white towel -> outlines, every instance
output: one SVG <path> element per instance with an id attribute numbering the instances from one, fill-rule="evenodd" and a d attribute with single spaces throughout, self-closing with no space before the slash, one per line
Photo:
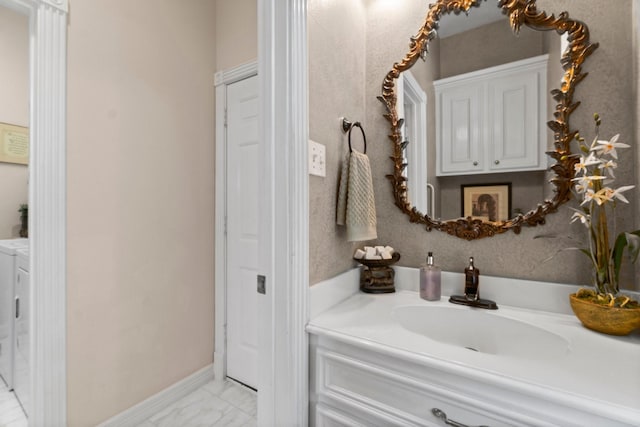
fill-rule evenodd
<path id="1" fill-rule="evenodd" d="M 337 210 L 337 225 L 347 225 L 347 241 L 363 241 L 377 239 L 376 227 L 377 223 L 370 164 L 367 155 L 354 151 L 349 153 L 343 162 L 339 187 Z"/>

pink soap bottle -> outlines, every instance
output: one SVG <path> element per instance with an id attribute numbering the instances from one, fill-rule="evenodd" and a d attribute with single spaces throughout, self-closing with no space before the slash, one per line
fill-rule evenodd
<path id="1" fill-rule="evenodd" d="M 441 299 L 441 270 L 439 266 L 435 265 L 432 252 L 428 252 L 427 263 L 420 268 L 420 298 L 430 301 L 437 301 Z"/>

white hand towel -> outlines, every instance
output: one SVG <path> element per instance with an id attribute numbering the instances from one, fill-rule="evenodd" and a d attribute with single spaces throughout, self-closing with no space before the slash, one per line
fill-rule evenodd
<path id="1" fill-rule="evenodd" d="M 337 213 L 337 224 L 347 226 L 347 241 L 362 241 L 376 239 L 377 235 L 376 227 L 377 225 L 373 187 L 369 160 L 366 154 L 353 151 L 345 158 L 342 167 L 338 198 Z"/>

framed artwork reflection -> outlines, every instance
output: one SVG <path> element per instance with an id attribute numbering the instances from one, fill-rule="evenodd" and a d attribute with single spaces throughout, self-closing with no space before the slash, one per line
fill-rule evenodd
<path id="1" fill-rule="evenodd" d="M 511 216 L 511 183 L 500 183 L 496 184 L 485 184 L 461 185 L 461 215 L 466 218 L 470 217 L 490 222 L 507 221 Z"/>
<path id="2" fill-rule="evenodd" d="M 0 162 L 14 163 L 18 164 L 27 165 L 29 160 L 29 128 L 5 123 L 0 123 Z"/>

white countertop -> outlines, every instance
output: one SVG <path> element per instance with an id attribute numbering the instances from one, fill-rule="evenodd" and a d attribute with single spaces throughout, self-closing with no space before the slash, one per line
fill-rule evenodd
<path id="1" fill-rule="evenodd" d="M 306 329 L 310 334 L 325 336 L 344 342 L 458 374 L 464 376 L 548 399 L 552 398 L 573 407 L 587 407 L 600 413 L 640 424 L 640 335 L 638 331 L 628 337 L 616 337 L 599 334 L 583 327 L 573 315 L 541 311 L 504 305 L 498 300 L 499 309 L 490 313 L 507 317 L 537 326 L 564 337 L 570 343 L 567 355 L 552 359 L 518 358 L 474 352 L 461 347 L 442 343 L 403 328 L 392 315 L 393 308 L 406 305 L 451 306 L 446 295 L 438 303 L 421 300 L 417 292 L 401 290 L 392 294 L 366 294 L 358 292 L 313 318 Z M 480 310 L 462 306 L 461 309 Z"/>

